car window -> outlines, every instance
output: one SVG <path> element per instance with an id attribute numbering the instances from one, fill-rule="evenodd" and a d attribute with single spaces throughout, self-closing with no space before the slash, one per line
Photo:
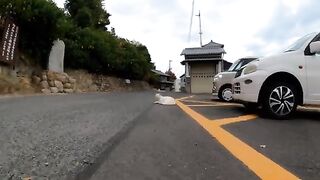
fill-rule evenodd
<path id="1" fill-rule="evenodd" d="M 248 59 L 244 60 L 244 61 L 241 67 L 245 66 L 246 65 L 250 62 L 254 60 L 255 59 Z"/>
<path id="2" fill-rule="evenodd" d="M 250 62 L 254 60 L 254 58 L 250 59 L 241 59 L 240 61 L 233 70 L 233 71 L 237 71 L 242 68 L 242 67 L 246 65 Z"/>
<path id="3" fill-rule="evenodd" d="M 244 61 L 242 59 L 242 62 L 241 60 L 233 70 L 234 71 L 236 71 L 240 69 L 243 65 Z"/>
<path id="4" fill-rule="evenodd" d="M 234 71 L 235 67 L 237 66 L 240 61 L 241 60 L 238 60 L 234 62 L 228 70 L 229 71 Z"/>
<path id="5" fill-rule="evenodd" d="M 306 47 L 305 51 L 305 55 L 313 55 L 310 51 L 310 44 Z M 313 42 L 320 41 L 320 32 L 319 34 L 309 43 Z"/>
<path id="6" fill-rule="evenodd" d="M 315 35 L 316 34 L 313 33 L 309 34 L 299 39 L 294 43 L 287 48 L 284 52 L 288 52 L 295 51 L 301 48 L 311 37 Z"/>

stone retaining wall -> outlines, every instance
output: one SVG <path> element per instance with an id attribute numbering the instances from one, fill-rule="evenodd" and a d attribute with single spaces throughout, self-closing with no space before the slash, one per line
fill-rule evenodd
<path id="1" fill-rule="evenodd" d="M 46 94 L 57 93 L 73 93 L 76 89 L 76 80 L 68 75 L 67 73 L 58 73 L 50 71 L 44 71 L 39 75 L 33 75 L 32 78 L 33 83 L 37 85 L 41 88 L 41 92 Z"/>

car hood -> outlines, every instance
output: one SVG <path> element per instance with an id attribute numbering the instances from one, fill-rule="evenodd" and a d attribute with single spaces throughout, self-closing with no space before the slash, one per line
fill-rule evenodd
<path id="1" fill-rule="evenodd" d="M 279 63 L 279 61 L 285 61 L 289 60 L 289 62 L 292 57 L 296 57 L 299 53 L 300 54 L 302 53 L 299 51 L 294 51 L 292 52 L 285 52 L 276 54 L 269 56 L 268 56 L 261 58 L 260 57 L 258 61 L 255 61 L 251 62 L 248 64 L 253 63 L 257 63 L 260 67 L 263 66 L 269 66 L 270 64 Z"/>
<path id="2" fill-rule="evenodd" d="M 224 71 L 226 72 L 221 72 L 216 75 L 215 78 L 219 77 L 221 74 L 222 77 L 227 76 L 233 76 L 237 73 L 233 71 Z"/>

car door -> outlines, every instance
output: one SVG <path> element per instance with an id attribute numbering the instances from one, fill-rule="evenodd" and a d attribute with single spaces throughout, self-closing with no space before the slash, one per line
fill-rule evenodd
<path id="1" fill-rule="evenodd" d="M 307 92 L 306 97 L 307 97 L 306 102 L 308 104 L 320 104 L 320 82 L 319 84 L 320 78 L 320 54 L 307 54 L 305 59 L 306 61 L 307 88 Z M 320 38 L 318 34 L 318 37 L 312 41 L 320 41 Z M 308 49 L 307 47 L 307 49 L 306 52 Z"/>

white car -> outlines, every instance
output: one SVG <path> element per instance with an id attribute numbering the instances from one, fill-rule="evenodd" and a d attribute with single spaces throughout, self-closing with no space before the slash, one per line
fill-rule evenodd
<path id="1" fill-rule="evenodd" d="M 244 68 L 238 71 L 234 80 L 233 81 L 233 96 L 234 100 L 241 102 L 246 106 L 250 108 L 255 106 L 262 105 L 263 110 L 270 116 L 274 118 L 283 119 L 291 115 L 296 109 L 297 105 L 320 105 L 320 33 L 311 33 L 298 40 L 286 50 L 282 53 L 268 57 L 258 59 L 250 63 Z"/>
<path id="2" fill-rule="evenodd" d="M 246 58 L 242 58 L 234 62 L 230 68 L 226 72 L 222 72 L 218 74 L 214 77 L 212 92 L 213 95 L 218 95 L 219 99 L 223 100 L 224 101 L 229 102 L 233 100 L 232 95 L 232 80 L 233 80 L 235 76 L 237 71 L 242 68 L 250 62 L 258 58 L 256 57 L 244 57 Z"/>

